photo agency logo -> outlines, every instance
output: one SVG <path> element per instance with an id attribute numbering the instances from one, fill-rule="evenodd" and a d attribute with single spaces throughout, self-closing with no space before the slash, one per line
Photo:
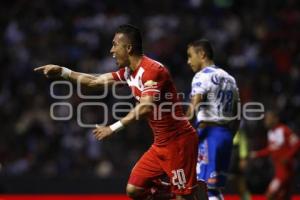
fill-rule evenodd
<path id="1" fill-rule="evenodd" d="M 92 109 L 94 112 L 97 108 L 101 110 L 101 121 L 97 121 L 97 125 L 107 125 L 109 119 L 120 120 L 123 116 L 131 111 L 136 105 L 130 102 L 130 100 L 135 97 L 130 93 L 120 93 L 119 85 L 124 85 L 124 82 L 115 82 L 111 85 L 105 85 L 99 89 L 100 94 L 96 95 L 90 95 L 83 94 L 79 78 L 77 85 L 76 90 L 71 82 L 63 80 L 53 81 L 50 86 L 50 95 L 55 101 L 50 106 L 50 116 L 53 120 L 62 121 L 68 121 L 75 117 L 78 125 L 85 128 L 94 128 L 96 123 L 88 123 L 85 119 L 87 118 L 84 113 L 84 109 Z M 205 97 L 211 101 L 200 102 L 195 107 L 195 114 L 198 115 L 204 116 L 206 121 L 216 121 L 216 116 L 223 121 L 228 121 L 244 119 L 250 121 L 254 121 L 263 119 L 265 110 L 263 104 L 259 102 L 248 102 L 242 105 L 240 101 L 236 101 L 229 95 L 220 96 L 210 93 Z M 147 105 L 152 107 L 154 120 L 161 120 L 164 113 L 170 113 L 173 118 L 177 120 L 184 120 L 193 118 L 193 114 L 186 117 L 182 115 L 178 116 L 178 107 L 184 107 L 184 110 L 191 106 L 190 99 L 186 97 L 185 93 L 176 93 L 176 98 L 189 100 L 186 102 L 179 102 L 173 103 L 171 100 L 175 98 L 173 93 L 166 93 L 162 94 L 156 94 L 153 98 L 154 102 Z M 101 101 L 108 96 L 109 89 L 113 98 L 119 100 L 110 106 Z M 75 106 L 70 103 L 70 99 L 74 94 L 76 91 L 77 97 L 86 101 L 80 103 Z M 58 94 L 57 90 L 64 88 L 64 94 Z M 136 108 L 134 112 L 140 112 Z M 161 98 L 165 101 L 160 102 Z"/>

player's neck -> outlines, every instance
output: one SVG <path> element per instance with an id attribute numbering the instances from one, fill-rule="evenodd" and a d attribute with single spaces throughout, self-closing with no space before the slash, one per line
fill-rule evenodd
<path id="1" fill-rule="evenodd" d="M 130 62 L 130 66 L 129 66 L 132 71 L 133 71 L 138 68 L 142 60 L 142 57 L 144 56 L 140 55 L 134 55 L 136 56 L 132 56 L 129 58 Z"/>
<path id="2" fill-rule="evenodd" d="M 206 67 L 214 65 L 214 62 L 211 60 L 207 60 L 205 61 L 204 61 L 201 67 L 201 70 L 205 68 Z"/>

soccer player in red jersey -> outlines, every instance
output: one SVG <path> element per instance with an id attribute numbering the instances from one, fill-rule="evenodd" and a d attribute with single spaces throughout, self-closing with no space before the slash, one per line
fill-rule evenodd
<path id="1" fill-rule="evenodd" d="M 47 76 L 62 77 L 86 86 L 98 88 L 118 82 L 122 82 L 127 83 L 130 87 L 134 96 L 139 103 L 123 118 L 117 122 L 109 126 L 98 126 L 93 131 L 96 138 L 100 140 L 110 135 L 142 117 L 146 117 L 154 133 L 154 142 L 150 148 L 144 154 L 136 164 L 132 170 L 127 186 L 126 190 L 129 197 L 140 200 L 147 199 L 155 199 L 151 193 L 150 184 L 155 180 L 165 174 L 170 178 L 172 191 L 176 195 L 176 199 L 205 199 L 205 191 L 201 192 L 197 185 L 196 176 L 196 166 L 198 139 L 195 130 L 185 118 L 183 112 L 174 84 L 168 71 L 162 64 L 144 55 L 142 45 L 142 38 L 139 30 L 135 27 L 131 25 L 123 25 L 118 28 L 115 34 L 110 51 L 115 59 L 119 69 L 118 71 L 104 74 L 99 76 L 94 76 L 72 71 L 67 68 L 54 65 L 47 65 L 35 69 L 35 71 L 41 71 Z"/>
<path id="2" fill-rule="evenodd" d="M 300 142 L 296 134 L 286 125 L 280 122 L 278 114 L 274 111 L 268 111 L 266 113 L 264 122 L 266 127 L 269 129 L 268 134 L 268 146 L 265 148 L 258 151 L 254 151 L 250 153 L 250 157 L 253 158 L 261 157 L 270 155 L 275 169 L 275 175 L 270 183 L 266 193 L 267 198 L 271 200 L 287 200 L 291 199 L 290 191 L 295 170 L 294 167 L 295 155 L 300 147 Z"/>

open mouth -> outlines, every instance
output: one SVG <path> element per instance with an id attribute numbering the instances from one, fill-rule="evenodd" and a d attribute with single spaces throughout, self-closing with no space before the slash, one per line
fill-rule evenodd
<path id="1" fill-rule="evenodd" d="M 115 54 L 112 56 L 115 61 L 115 62 L 118 67 L 119 64 L 118 59 L 117 59 Z"/>
<path id="2" fill-rule="evenodd" d="M 117 60 L 115 53 L 114 55 L 113 53 L 112 57 L 116 62 Z"/>

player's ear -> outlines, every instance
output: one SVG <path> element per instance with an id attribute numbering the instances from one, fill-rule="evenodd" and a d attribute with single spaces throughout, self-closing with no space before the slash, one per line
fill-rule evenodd
<path id="1" fill-rule="evenodd" d="M 133 48 L 131 44 L 128 44 L 127 46 L 127 50 L 129 54 L 132 54 L 133 52 Z"/>
<path id="2" fill-rule="evenodd" d="M 198 50 L 198 55 L 200 58 L 204 58 L 206 55 L 206 53 L 201 49 Z"/>

